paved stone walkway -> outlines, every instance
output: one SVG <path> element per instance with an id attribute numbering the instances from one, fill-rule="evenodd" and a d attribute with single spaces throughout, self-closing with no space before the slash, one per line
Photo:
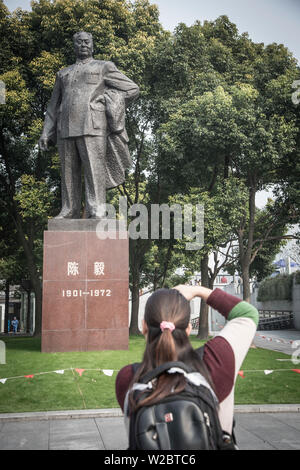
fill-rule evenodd
<path id="1" fill-rule="evenodd" d="M 0 450 L 121 450 L 125 450 L 127 446 L 127 438 L 120 409 L 111 410 L 86 410 L 57 412 L 35 413 L 6 414 L 0 415 Z M 300 404 L 298 405 L 254 405 L 236 406 L 235 412 L 236 424 L 236 432 L 239 448 L 243 450 L 300 450 Z M 292 341 L 300 341 L 300 332 L 293 330 L 258 331 L 253 343 L 258 347 L 276 350 L 291 355 L 295 350 L 292 346 Z"/>
<path id="2" fill-rule="evenodd" d="M 75 412 L 45 413 L 10 415 L 0 415 L 0 450 L 127 450 L 127 437 L 120 411 L 116 410 L 86 410 Z M 236 408 L 236 432 L 239 448 L 243 450 L 300 450 L 300 405 L 271 405 L 264 407 L 260 405 L 255 407 L 247 406 L 240 406 Z M 282 410 L 276 413 L 275 410 Z"/>
<path id="3" fill-rule="evenodd" d="M 300 413 L 285 413 L 258 413 L 236 414 L 236 434 L 240 450 L 300 450 Z"/>

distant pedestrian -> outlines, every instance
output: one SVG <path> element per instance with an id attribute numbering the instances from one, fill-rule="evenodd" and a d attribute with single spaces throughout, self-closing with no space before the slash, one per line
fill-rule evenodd
<path id="1" fill-rule="evenodd" d="M 12 322 L 11 321 L 13 328 L 13 333 L 16 334 L 18 330 L 18 326 L 19 322 L 17 318 L 15 316 Z"/>

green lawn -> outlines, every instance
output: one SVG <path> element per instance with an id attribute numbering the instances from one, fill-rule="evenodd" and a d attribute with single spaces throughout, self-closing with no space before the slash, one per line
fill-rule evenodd
<path id="1" fill-rule="evenodd" d="M 96 370 L 85 370 L 81 376 L 73 369 L 112 369 L 116 371 L 126 364 L 140 361 L 143 353 L 144 343 L 143 337 L 131 337 L 128 351 L 73 352 L 67 353 L 40 353 L 40 340 L 36 338 L 16 337 L 4 338 L 6 345 L 6 365 L 0 364 L 0 379 L 9 378 L 4 384 L 0 383 L 0 413 L 13 412 L 64 410 L 71 409 L 82 409 L 111 408 L 118 407 L 114 390 L 117 371 L 111 377 L 104 375 L 102 371 Z M 244 371 L 245 378 L 238 377 L 236 387 L 235 404 L 292 403 L 300 403 L 300 374 L 288 370 L 276 372 L 276 369 L 287 369 L 298 368 L 290 362 L 278 362 L 276 358 L 289 358 L 284 354 L 262 349 L 250 349 L 242 367 Z M 41 372 L 48 372 L 65 369 L 64 374 L 51 373 L 36 375 Z M 192 338 L 193 347 L 198 347 L 204 343 Z M 264 375 L 263 369 L 275 370 L 271 375 Z M 24 378 L 30 374 L 34 374 L 34 378 Z M 261 372 L 250 372 L 253 370 L 261 370 Z M 12 379 L 8 377 L 20 377 Z"/>

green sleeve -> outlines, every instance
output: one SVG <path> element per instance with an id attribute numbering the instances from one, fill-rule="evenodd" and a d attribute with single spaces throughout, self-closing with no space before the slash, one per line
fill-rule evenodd
<path id="1" fill-rule="evenodd" d="M 240 317 L 249 318 L 253 320 L 256 326 L 258 325 L 259 317 L 258 310 L 253 306 L 249 303 L 245 301 L 241 301 L 236 305 L 235 306 L 230 312 L 227 319 L 230 321 L 232 319 Z"/>

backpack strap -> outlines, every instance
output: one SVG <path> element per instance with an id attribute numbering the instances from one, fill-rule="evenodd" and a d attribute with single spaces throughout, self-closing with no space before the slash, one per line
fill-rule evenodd
<path id="1" fill-rule="evenodd" d="M 135 363 L 131 364 L 133 375 L 134 376 L 141 365 L 141 363 Z"/>
<path id="2" fill-rule="evenodd" d="M 174 362 L 167 362 L 159 366 L 152 370 L 147 373 L 142 377 L 139 380 L 140 383 L 146 384 L 163 373 L 164 372 L 172 368 L 172 367 L 176 367 L 184 370 L 186 372 L 190 374 L 191 370 L 187 365 L 182 362 L 176 361 L 172 361 Z"/>
<path id="3" fill-rule="evenodd" d="M 156 422 L 156 429 L 158 436 L 159 441 L 161 448 L 161 449 L 168 450 L 172 450 L 170 440 L 168 428 L 168 426 L 166 422 Z"/>

